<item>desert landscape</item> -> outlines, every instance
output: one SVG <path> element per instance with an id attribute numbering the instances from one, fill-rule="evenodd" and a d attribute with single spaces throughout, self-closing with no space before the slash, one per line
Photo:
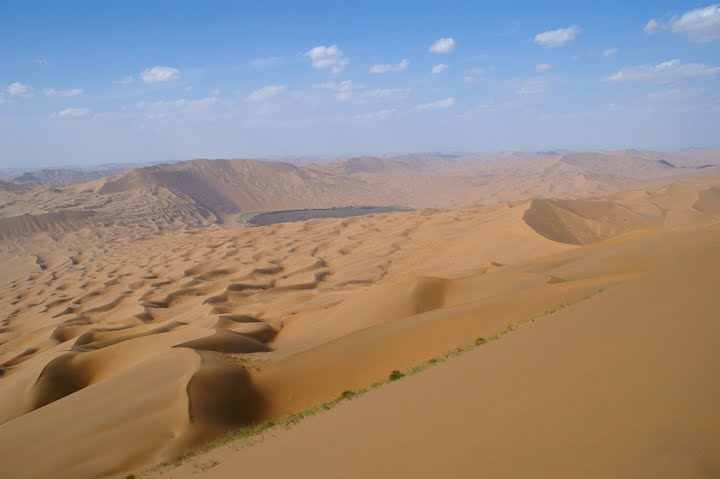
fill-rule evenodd
<path id="1" fill-rule="evenodd" d="M 712 477 L 720 472 L 718 360 L 717 286 L 720 282 L 720 167 L 720 153 L 711 149 L 665 152 L 631 151 L 587 153 L 359 157 L 299 165 L 255 160 L 199 160 L 134 169 L 71 186 L 4 180 L 0 206 L 1 300 L 0 369 L 0 437 L 4 477 L 234 477 L 238 470 L 263 477 L 369 477 L 479 477 Z M 265 211 L 298 210 L 326 217 L 325 207 L 342 217 L 294 218 L 283 212 L 274 224 L 250 227 L 242 219 Z M 352 205 L 398 206 L 398 211 L 366 208 L 361 216 L 343 217 Z"/>
<path id="2" fill-rule="evenodd" d="M 0 479 L 419 479 L 720 479 L 720 48 L 720 2 L 596 2 L 348 1 L 142 1 L 6 0 L 0 3 L 0 341 Z"/>

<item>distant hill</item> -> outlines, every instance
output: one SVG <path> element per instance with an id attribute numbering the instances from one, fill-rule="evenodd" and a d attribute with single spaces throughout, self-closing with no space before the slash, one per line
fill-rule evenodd
<path id="1" fill-rule="evenodd" d="M 574 152 L 555 155 L 515 152 L 492 154 L 437 155 L 431 154 L 366 156 L 339 159 L 333 162 L 298 165 L 284 162 L 237 159 L 202 159 L 130 169 L 110 177 L 103 177 L 114 170 L 78 171 L 70 169 L 39 170 L 21 175 L 19 179 L 0 182 L 0 219 L 6 219 L 7 238 L 42 232 L 50 234 L 93 226 L 113 225 L 133 231 L 138 238 L 155 232 L 199 228 L 215 224 L 236 225 L 244 214 L 267 211 L 356 206 L 398 206 L 416 208 L 460 208 L 473 205 L 520 201 L 535 198 L 573 198 L 605 195 L 621 190 L 713 172 L 715 168 L 698 169 L 698 165 L 718 163 L 718 152 L 700 151 L 665 153 L 628 150 L 617 152 Z M 564 203 L 537 200 L 526 221 L 549 237 L 582 244 L 611 233 L 605 225 L 605 219 L 587 215 Z M 73 216 L 74 212 L 93 212 L 91 215 Z"/>
<path id="2" fill-rule="evenodd" d="M 59 186 L 65 186 L 88 182 L 101 178 L 118 174 L 126 170 L 123 168 L 115 168 L 85 171 L 65 168 L 49 169 L 41 169 L 23 173 L 23 174 L 14 178 L 15 182 Z"/>
<path id="3" fill-rule="evenodd" d="M 211 160 L 201 159 L 172 164 L 133 169 L 119 176 L 109 179 L 98 189 L 98 193 L 105 195 L 142 190 L 149 187 L 162 187 L 191 200 L 220 218 L 236 213 L 268 210 L 352 205 L 361 194 L 363 186 L 358 180 L 336 176 L 310 168 L 279 162 L 269 162 L 253 160 Z"/>

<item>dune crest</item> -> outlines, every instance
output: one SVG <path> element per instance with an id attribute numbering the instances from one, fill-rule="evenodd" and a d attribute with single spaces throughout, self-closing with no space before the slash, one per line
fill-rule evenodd
<path id="1" fill-rule="evenodd" d="M 338 164 L 300 166 L 278 163 L 204 160 L 132 170 L 115 177 L 61 188 L 33 187 L 3 204 L 1 221 L 11 225 L 24 207 L 28 216 L 0 237 L 3 268 L 0 278 L 0 436 L 8 458 L 0 468 L 7 477 L 114 477 L 166 461 L 240 426 L 274 420 L 386 379 L 391 371 L 405 369 L 483 337 L 490 336 L 631 283 L 662 268 L 682 249 L 708 250 L 716 239 L 718 178 L 711 170 L 658 185 L 658 176 L 623 191 L 616 191 L 629 177 L 615 184 L 611 193 L 578 199 L 580 191 L 602 191 L 600 180 L 580 179 L 576 165 L 564 163 L 562 154 L 477 164 L 461 157 L 450 157 L 444 174 L 428 173 L 428 159 L 404 158 L 399 162 L 366 160 L 350 162 L 358 170 L 340 183 L 331 172 Z M 420 197 L 421 186 L 460 185 L 478 181 L 478 190 L 441 189 L 424 200 L 448 206 L 480 191 L 500 201 L 450 208 L 430 208 L 354 217 L 316 219 L 251 228 L 232 222 L 246 208 L 274 208 L 289 204 L 352 203 L 387 188 L 390 192 L 375 201 Z M 502 199 L 478 176 L 485 167 L 500 174 L 523 168 Z M 575 178 L 573 194 L 556 199 L 531 197 L 531 191 L 561 191 L 566 178 Z M 548 182 L 537 187 L 539 170 L 546 171 Z M 663 172 L 680 168 L 640 163 Z M 404 164 L 415 173 L 396 174 Z M 46 451 L 41 462 L 32 460 L 39 451 Z"/>

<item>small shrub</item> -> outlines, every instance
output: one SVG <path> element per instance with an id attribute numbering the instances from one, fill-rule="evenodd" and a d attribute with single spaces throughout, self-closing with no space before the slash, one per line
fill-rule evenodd
<path id="1" fill-rule="evenodd" d="M 346 400 L 344 399 L 349 399 L 353 398 L 358 394 L 354 391 L 348 390 L 346 390 L 341 393 L 340 398 L 341 399 Z"/>
<path id="2" fill-rule="evenodd" d="M 488 342 L 487 338 L 483 337 L 478 337 L 475 341 L 475 345 L 478 346 L 486 344 Z"/>
<path id="3" fill-rule="evenodd" d="M 388 381 L 395 381 L 405 376 L 405 374 L 398 370 L 393 370 L 390 374 L 388 379 L 390 380 Z"/>

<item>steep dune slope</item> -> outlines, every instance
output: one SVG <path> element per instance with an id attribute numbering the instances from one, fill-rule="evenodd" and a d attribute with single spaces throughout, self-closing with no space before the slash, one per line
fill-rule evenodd
<path id="1" fill-rule="evenodd" d="M 103 221 L 99 221 L 94 212 L 90 211 L 63 210 L 55 212 L 34 215 L 26 214 L 16 216 L 0 218 L 0 239 L 16 238 L 26 236 L 30 236 L 37 233 L 45 232 L 62 233 L 90 226 L 103 225 Z M 109 220 L 106 219 L 104 223 L 109 224 Z"/>
<path id="2" fill-rule="evenodd" d="M 240 469 L 245 474 L 272 477 L 382 477 L 607 478 L 705 478 L 720 475 L 720 419 L 715 410 L 720 397 L 717 339 L 720 335 L 716 286 L 720 280 L 720 229 L 717 225 L 684 233 L 700 246 L 664 260 L 645 274 L 431 370 L 372 393 L 250 447 L 220 451 L 211 460 L 218 464 L 198 477 L 228 478 Z M 162 477 L 197 477 L 187 466 Z M 277 461 L 277 457 L 292 457 L 293 461 Z"/>
<path id="3" fill-rule="evenodd" d="M 599 232 L 592 245 L 581 247 L 544 237 L 524 220 L 533 206 L 532 201 L 445 211 L 427 210 L 340 219 L 322 219 L 252 228 L 222 229 L 214 227 L 138 235 L 142 226 L 108 226 L 101 232 L 86 228 L 50 234 L 40 233 L 25 240 L 0 240 L 4 263 L 18 268 L 3 272 L 0 296 L 0 436 L 9 458 L 1 468 L 10 477 L 94 477 L 125 473 L 165 460 L 241 425 L 271 420 L 334 398 L 345 390 L 365 388 L 399 370 L 544 314 L 652 272 L 687 247 L 697 251 L 707 247 L 705 237 L 692 232 L 717 220 L 693 207 L 700 193 L 718 185 L 716 179 L 708 179 L 631 191 L 593 200 L 541 200 Z M 133 196 L 153 189 L 172 200 L 171 186 L 142 187 L 138 190 L 105 194 Z M 33 451 L 50 450 L 42 462 L 32 463 Z M 133 435 L 143 437 L 128 446 Z"/>
<path id="4" fill-rule="evenodd" d="M 305 208 L 333 205 L 340 206 L 350 204 L 344 197 L 356 197 L 358 187 L 351 180 L 325 175 L 314 170 L 285 163 L 248 160 L 193 160 L 193 161 L 132 170 L 124 175 L 107 181 L 98 191 L 102 194 L 107 194 L 131 191 L 154 185 L 161 186 L 193 199 L 197 203 L 221 217 L 232 213 L 292 208 L 301 203 Z"/>

